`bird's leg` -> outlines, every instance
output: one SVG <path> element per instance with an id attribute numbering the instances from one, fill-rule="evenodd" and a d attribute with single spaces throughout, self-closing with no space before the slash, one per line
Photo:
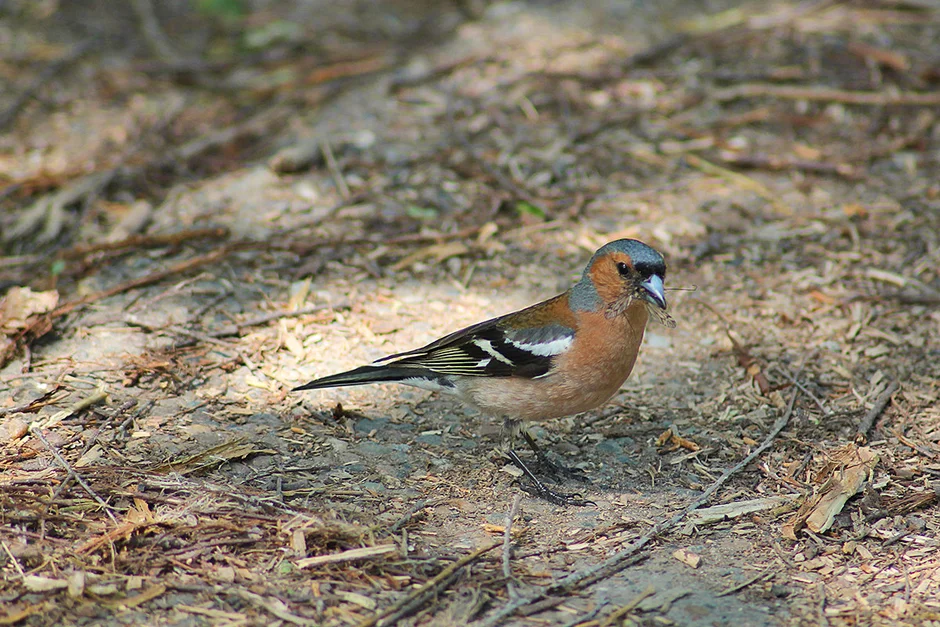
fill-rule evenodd
<path id="1" fill-rule="evenodd" d="M 544 459 L 544 455 L 525 430 L 521 428 L 519 421 L 507 419 L 504 422 L 504 435 L 507 443 L 506 452 L 507 456 L 513 464 L 519 468 L 532 484 L 531 488 L 523 486 L 524 490 L 557 505 L 570 505 L 577 506 L 596 505 L 592 501 L 584 499 L 579 493 L 560 493 L 549 488 L 534 474 L 522 460 L 512 447 L 516 434 L 521 430 L 527 440 L 537 453 Z"/>
<path id="2" fill-rule="evenodd" d="M 580 469 L 572 468 L 550 460 L 525 427 L 520 427 L 521 434 L 536 456 L 539 469 L 543 470 L 558 480 L 572 479 L 586 483 L 591 483 L 586 476 Z"/>

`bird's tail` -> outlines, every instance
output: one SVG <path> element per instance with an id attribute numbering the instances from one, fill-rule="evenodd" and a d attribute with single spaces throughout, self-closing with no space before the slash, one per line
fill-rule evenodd
<path id="1" fill-rule="evenodd" d="M 352 370 L 320 378 L 293 389 L 295 391 L 359 385 L 382 382 L 397 382 L 423 376 L 424 371 L 404 367 L 367 365 Z"/>

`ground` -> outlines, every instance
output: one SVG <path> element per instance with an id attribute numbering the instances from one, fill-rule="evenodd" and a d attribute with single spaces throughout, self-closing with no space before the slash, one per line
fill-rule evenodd
<path id="1" fill-rule="evenodd" d="M 148 2 L 88 4 L 11 2 L 0 16 L 2 234 L 0 346 L 0 625 L 305 625 L 925 625 L 940 621 L 937 494 L 940 471 L 940 58 L 940 11 L 926 2 L 474 2 Z M 498 450 L 499 423 L 430 392 L 388 385 L 291 393 L 298 384 L 425 343 L 464 325 L 516 309 L 568 288 L 598 245 L 633 236 L 664 252 L 674 330 L 651 323 L 635 372 L 607 407 L 531 429 L 551 456 L 587 476 L 562 485 L 595 502 L 565 508 L 531 497 Z"/>

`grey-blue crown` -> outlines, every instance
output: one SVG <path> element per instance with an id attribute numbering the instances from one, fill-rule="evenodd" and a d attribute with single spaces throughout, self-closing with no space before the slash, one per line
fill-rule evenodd
<path id="1" fill-rule="evenodd" d="M 665 262 L 663 256 L 657 251 L 641 241 L 633 239 L 620 239 L 608 243 L 598 250 L 587 265 L 586 270 L 590 268 L 595 260 L 600 257 L 614 252 L 618 252 L 628 255 L 633 262 L 634 267 L 642 273 L 656 274 L 665 279 Z"/>

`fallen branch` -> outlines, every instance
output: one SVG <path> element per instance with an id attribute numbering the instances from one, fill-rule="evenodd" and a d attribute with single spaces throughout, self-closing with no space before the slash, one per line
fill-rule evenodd
<path id="1" fill-rule="evenodd" d="M 855 438 L 856 443 L 863 444 L 867 441 L 868 432 L 872 429 L 874 423 L 885 409 L 890 401 L 894 393 L 898 391 L 900 385 L 898 381 L 893 381 L 879 396 L 876 400 L 873 406 L 860 421 Z"/>
<path id="2" fill-rule="evenodd" d="M 66 259 L 82 257 L 92 253 L 126 249 L 153 248 L 178 245 L 190 240 L 208 238 L 218 239 L 226 237 L 229 233 L 228 229 L 223 227 L 207 228 L 186 230 L 175 233 L 155 235 L 134 235 L 118 241 L 110 242 L 101 242 L 93 244 L 75 246 L 62 252 L 61 256 Z"/>
<path id="3" fill-rule="evenodd" d="M 769 84 L 751 83 L 713 91 L 711 96 L 721 102 L 760 97 L 770 97 L 788 100 L 802 100 L 818 102 L 837 102 L 846 104 L 878 106 L 940 106 L 940 93 L 881 91 L 883 92 L 859 91 L 852 91 L 821 87 L 801 87 Z"/>

